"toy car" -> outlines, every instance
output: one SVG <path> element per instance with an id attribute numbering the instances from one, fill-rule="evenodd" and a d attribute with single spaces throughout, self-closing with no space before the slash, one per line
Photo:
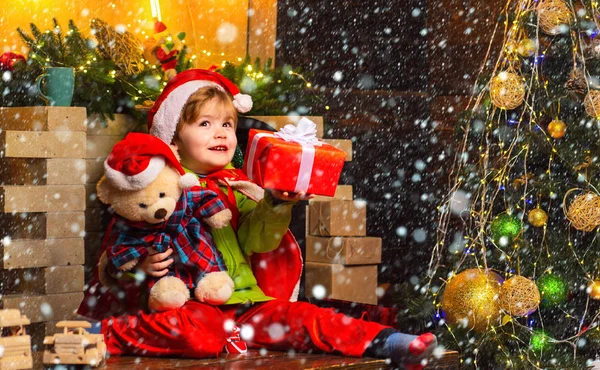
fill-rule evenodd
<path id="1" fill-rule="evenodd" d="M 44 340 L 45 349 L 43 357 L 43 363 L 47 365 L 67 364 L 78 365 L 88 365 L 94 367 L 98 366 L 104 361 L 106 353 L 106 345 L 102 334 L 90 334 L 84 330 L 90 328 L 91 324 L 85 321 L 61 321 L 56 324 L 56 328 L 62 328 L 64 333 L 55 334 L 51 336 L 46 336 Z"/>

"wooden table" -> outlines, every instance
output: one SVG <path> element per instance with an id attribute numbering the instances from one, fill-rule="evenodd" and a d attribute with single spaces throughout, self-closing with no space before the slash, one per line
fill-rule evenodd
<path id="1" fill-rule="evenodd" d="M 115 357 L 109 357 L 106 362 L 100 369 L 120 370 L 159 370 L 170 369 L 233 370 L 275 370 L 279 369 L 290 370 L 319 369 L 335 369 L 374 370 L 378 369 L 391 370 L 395 367 L 386 364 L 385 360 L 370 358 L 353 358 L 322 354 L 306 354 L 302 353 L 290 354 L 283 352 L 267 352 L 261 355 L 259 351 L 251 350 L 245 355 L 226 354 L 214 359 L 193 359 L 136 357 L 129 356 Z M 458 369 L 458 356 L 456 352 L 448 352 L 444 357 L 432 361 L 426 369 Z M 41 353 L 36 353 L 34 357 L 35 369 L 42 369 L 41 360 Z M 61 370 L 66 367 L 60 367 Z"/>

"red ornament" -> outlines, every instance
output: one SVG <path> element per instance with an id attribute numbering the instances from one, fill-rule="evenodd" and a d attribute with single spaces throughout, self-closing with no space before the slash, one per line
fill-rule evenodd
<path id="1" fill-rule="evenodd" d="M 7 70 L 12 71 L 15 63 L 26 60 L 25 58 L 22 54 L 11 52 L 5 52 L 7 53 L 3 53 L 0 57 L 0 71 L 3 71 Z"/>

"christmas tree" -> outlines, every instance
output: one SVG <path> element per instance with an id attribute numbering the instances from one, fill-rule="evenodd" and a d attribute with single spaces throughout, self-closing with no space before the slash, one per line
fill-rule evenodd
<path id="1" fill-rule="evenodd" d="M 600 72 L 599 10 L 595 1 L 519 0 L 508 1 L 499 18 L 495 34 L 503 36 L 500 45 L 491 41 L 472 97 L 457 126 L 457 143 L 447 196 L 439 207 L 438 241 L 433 250 L 424 291 L 432 298 L 440 330 L 439 335 L 446 347 L 459 350 L 463 366 L 485 369 L 587 368 L 600 353 L 599 301 L 600 297 L 600 241 L 597 237 L 597 228 L 600 224 L 600 194 L 597 190 L 600 116 L 600 86 L 597 79 Z"/>

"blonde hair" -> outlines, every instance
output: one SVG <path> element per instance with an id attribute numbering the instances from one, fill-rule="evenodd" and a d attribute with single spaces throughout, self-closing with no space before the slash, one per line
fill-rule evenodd
<path id="1" fill-rule="evenodd" d="M 190 96 L 183 107 L 181 115 L 176 127 L 175 138 L 184 125 L 195 122 L 199 118 L 201 111 L 206 104 L 214 100 L 221 105 L 222 109 L 228 114 L 233 121 L 234 127 L 237 127 L 237 111 L 233 104 L 232 100 L 227 93 L 214 86 L 209 86 L 205 87 L 202 87 Z"/>

